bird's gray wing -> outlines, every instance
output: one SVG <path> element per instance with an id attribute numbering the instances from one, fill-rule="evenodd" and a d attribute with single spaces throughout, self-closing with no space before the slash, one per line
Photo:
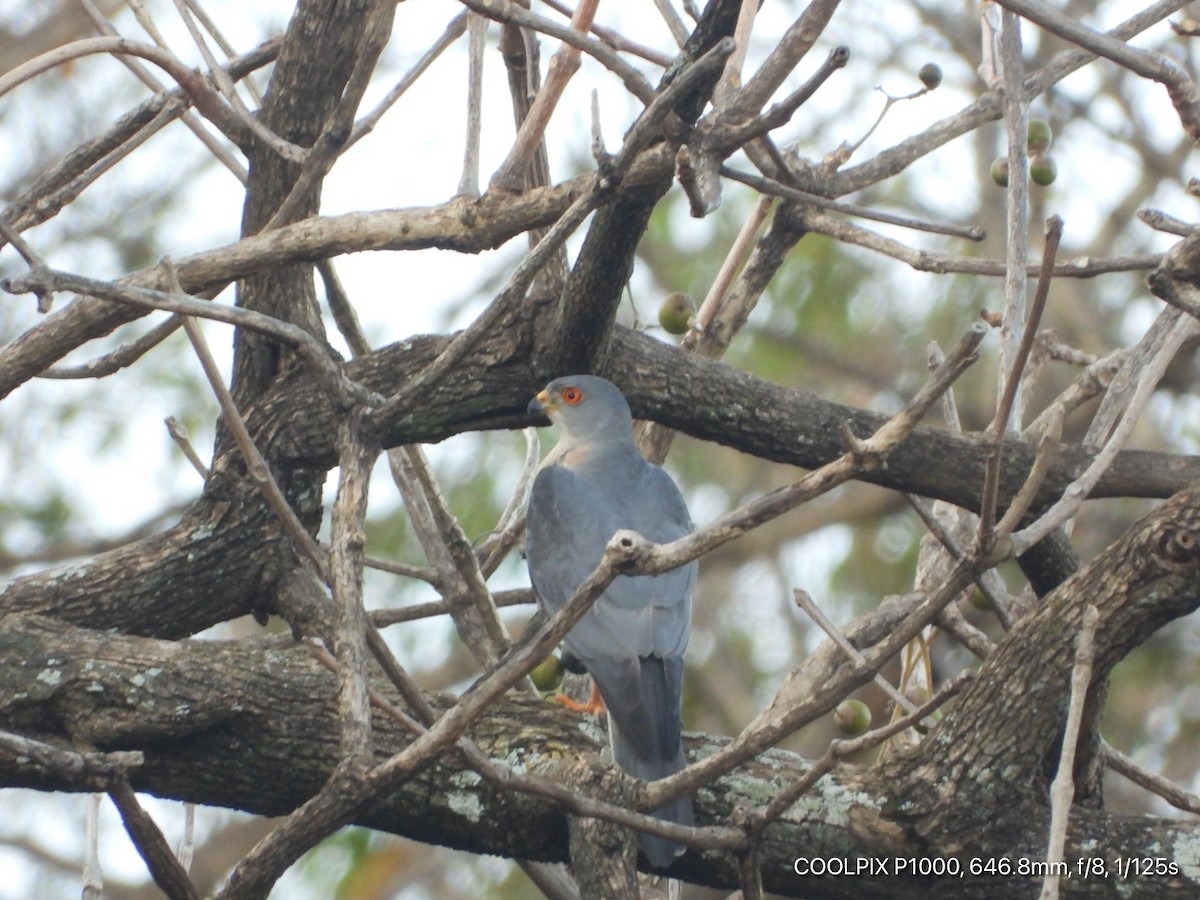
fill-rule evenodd
<path id="1" fill-rule="evenodd" d="M 526 542 L 526 556 L 535 594 L 550 614 L 564 606 L 578 586 L 599 564 L 608 541 L 619 529 L 632 528 L 653 542 L 673 541 L 693 530 L 682 496 L 667 474 L 638 456 L 632 461 L 641 467 L 635 478 L 612 478 L 622 488 L 620 497 L 606 487 L 604 478 L 583 477 L 560 465 L 543 468 L 535 479 L 530 496 Z M 591 657 L 682 656 L 687 644 L 697 566 L 694 562 L 668 572 L 649 576 L 617 576 L 586 617 L 573 629 L 566 642 L 569 650 L 586 664 Z"/>

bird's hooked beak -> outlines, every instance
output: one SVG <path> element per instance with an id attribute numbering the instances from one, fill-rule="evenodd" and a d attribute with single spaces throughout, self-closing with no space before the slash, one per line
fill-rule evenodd
<path id="1" fill-rule="evenodd" d="M 530 401 L 527 407 L 527 416 L 536 423 L 541 425 L 550 424 L 550 414 L 559 410 L 547 391 L 543 389 Z"/>

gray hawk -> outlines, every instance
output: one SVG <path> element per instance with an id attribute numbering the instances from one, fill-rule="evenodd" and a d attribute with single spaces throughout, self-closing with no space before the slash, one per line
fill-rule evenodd
<path id="1" fill-rule="evenodd" d="M 656 543 L 672 542 L 694 530 L 681 492 L 666 472 L 644 459 L 633 442 L 631 412 L 625 399 L 613 383 L 595 376 L 579 375 L 552 380 L 529 405 L 529 414 L 546 416 L 560 431 L 560 441 L 543 462 L 533 483 L 528 508 L 526 556 L 534 593 L 547 615 L 561 609 L 600 561 L 607 543 L 618 530 L 629 529 Z M 697 562 L 657 575 L 617 576 L 564 640 L 566 655 L 579 661 L 591 676 L 608 712 L 608 728 L 614 762 L 627 773 L 646 781 L 664 778 L 684 767 L 680 722 L 683 657 L 688 641 Z M 686 849 L 680 844 L 654 835 L 638 834 L 639 844 L 651 866 L 665 868 Z M 687 825 L 692 823 L 691 798 L 683 797 L 650 812 L 660 819 Z"/>

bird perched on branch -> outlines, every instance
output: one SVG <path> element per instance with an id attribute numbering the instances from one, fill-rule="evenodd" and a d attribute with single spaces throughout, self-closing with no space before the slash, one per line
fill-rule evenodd
<path id="1" fill-rule="evenodd" d="M 547 417 L 560 431 L 559 443 L 543 462 L 533 484 L 528 509 L 526 553 L 532 584 L 540 605 L 549 615 L 562 608 L 601 560 L 607 543 L 618 530 L 629 529 L 656 543 L 670 542 L 692 532 L 693 526 L 682 495 L 668 474 L 643 458 L 632 440 L 632 416 L 626 400 L 613 383 L 595 376 L 581 375 L 552 380 L 529 404 L 530 416 Z M 564 640 L 566 655 L 579 661 L 591 676 L 600 696 L 582 707 L 560 698 L 570 707 L 595 711 L 607 707 L 609 732 L 614 762 L 627 773 L 646 781 L 664 778 L 684 767 L 680 722 L 683 657 L 688 641 L 697 562 L 657 575 L 618 575 Z M 651 866 L 664 869 L 685 849 L 681 844 L 654 835 L 638 834 L 639 844 Z M 691 800 L 685 796 L 651 812 L 662 820 L 688 825 L 692 823 Z"/>

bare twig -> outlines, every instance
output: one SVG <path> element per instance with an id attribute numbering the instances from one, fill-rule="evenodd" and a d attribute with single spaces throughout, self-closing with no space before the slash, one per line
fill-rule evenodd
<path id="1" fill-rule="evenodd" d="M 24 82 L 48 70 L 73 60 L 96 54 L 116 54 L 137 56 L 162 68 L 187 94 L 199 112 L 239 146 L 245 145 L 250 133 L 259 138 L 284 158 L 297 161 L 303 159 L 304 150 L 272 133 L 254 116 L 244 116 L 228 105 L 200 74 L 187 67 L 174 55 L 158 47 L 121 38 L 104 36 L 79 40 L 37 57 L 0 76 L 0 97 Z"/>
<path id="2" fill-rule="evenodd" d="M 1200 815 L 1200 796 L 1183 788 L 1159 774 L 1148 771 L 1140 766 L 1131 758 L 1105 742 L 1101 745 L 1105 764 L 1112 770 L 1121 774 L 1131 781 L 1160 797 L 1173 806 L 1182 810 Z"/>
<path id="3" fill-rule="evenodd" d="M 122 775 L 115 778 L 109 788 L 108 793 L 119 813 L 134 846 L 145 862 L 154 881 L 170 900 L 194 900 L 200 896 L 189 878 L 186 871 L 174 854 L 158 826 L 139 804 L 126 776 Z"/>
<path id="4" fill-rule="evenodd" d="M 327 571 L 325 553 L 299 519 L 276 482 L 265 459 L 257 448 L 209 350 L 199 326 L 189 317 L 185 317 L 184 326 L 220 406 L 225 421 L 243 457 L 248 474 L 259 488 L 298 548 L 322 573 Z"/>
<path id="5" fill-rule="evenodd" d="M 741 84 L 742 69 L 745 61 L 751 34 L 758 9 L 758 3 L 753 0 L 742 0 L 733 37 L 737 48 L 727 62 L 725 70 L 713 93 L 714 106 L 719 110 L 725 107 Z"/>
<path id="6" fill-rule="evenodd" d="M 645 104 L 649 104 L 655 96 L 655 90 L 646 77 L 623 59 L 606 44 L 574 29 L 529 12 L 510 0 L 460 0 L 467 8 L 488 18 L 509 23 L 557 38 L 591 56 L 621 79 L 627 90 Z"/>
<path id="7" fill-rule="evenodd" d="M 0 730 L 0 747 L 29 761 L 31 765 L 65 776 L 69 782 L 77 784 L 89 784 L 93 787 L 105 787 L 113 775 L 144 765 L 144 754 L 140 751 L 114 751 L 110 752 L 84 751 L 54 745 L 18 734 Z"/>
<path id="8" fill-rule="evenodd" d="M 476 198 L 480 192 L 480 142 L 482 122 L 482 105 L 484 56 L 487 20 L 475 13 L 469 13 L 468 18 L 469 47 L 468 54 L 467 124 L 464 154 L 463 169 L 458 188 L 458 194 Z"/>
<path id="9" fill-rule="evenodd" d="M 1037 0 L 995 0 L 1000 6 L 1035 23 L 1075 45 L 1118 64 L 1140 76 L 1163 84 L 1176 110 L 1184 129 L 1194 142 L 1200 142 L 1200 92 L 1184 68 L 1163 54 L 1131 47 L 1122 40 L 1092 30 L 1075 19 Z"/>
<path id="10" fill-rule="evenodd" d="M 443 600 L 414 604 L 394 609 L 371 610 L 370 619 L 376 627 L 381 628 L 400 623 L 449 614 L 450 610 L 449 604 Z M 502 608 L 520 605 L 531 605 L 537 602 L 531 589 L 523 588 L 506 591 L 497 591 L 492 598 L 497 608 Z"/>
<path id="11" fill-rule="evenodd" d="M 752 836 L 759 834 L 771 823 L 784 814 L 795 802 L 843 759 L 859 754 L 876 746 L 911 727 L 918 725 L 961 691 L 975 675 L 972 671 L 964 671 L 943 684 L 933 696 L 919 707 L 912 708 L 903 716 L 885 725 L 853 738 L 832 740 L 821 758 L 812 763 L 803 777 L 784 788 L 766 805 L 753 810 L 748 817 L 748 827 Z"/>
<path id="12" fill-rule="evenodd" d="M 765 193 L 804 203 L 823 209 L 931 233 L 944 234 L 977 242 L 986 239 L 986 232 L 978 226 L 960 226 L 938 223 L 907 216 L 902 216 L 830 199 L 785 185 L 772 179 L 738 171 L 722 164 L 719 171 L 724 176 Z"/>
<path id="13" fill-rule="evenodd" d="M 334 647 L 339 661 L 340 767 L 364 771 L 371 763 L 371 726 L 367 686 L 367 620 L 363 605 L 362 588 L 363 557 L 370 476 L 379 449 L 363 427 L 361 412 L 353 412 L 344 418 L 339 427 L 339 482 L 331 520 L 331 544 L 328 557 L 329 582 L 334 602 Z"/>
<path id="14" fill-rule="evenodd" d="M 135 339 L 124 343 L 112 351 L 78 366 L 51 367 L 39 374 L 39 378 L 68 380 L 106 377 L 135 362 L 180 328 L 182 321 L 181 317 L 173 315 L 165 321 L 155 326 L 144 334 Z"/>
<path id="15" fill-rule="evenodd" d="M 748 83 L 727 106 L 751 114 L 760 110 L 811 48 L 839 5 L 838 0 L 816 0 L 807 6 L 798 19 L 791 25 Z"/>
<path id="16" fill-rule="evenodd" d="M 438 581 L 461 639 L 481 666 L 493 666 L 509 646 L 509 640 L 487 587 L 476 556 L 461 526 L 450 510 L 420 448 L 408 446 L 396 448 L 387 453 L 393 475 L 403 494 L 410 519 L 428 559 L 438 572 Z"/>
<path id="17" fill-rule="evenodd" d="M 837 216 L 811 211 L 805 214 L 805 223 L 811 230 L 882 254 L 903 261 L 915 270 L 939 274 L 954 273 L 989 276 L 1005 276 L 1007 269 L 1006 261 L 997 259 L 957 257 L 929 250 L 912 248 L 898 241 L 868 230 Z M 1085 256 L 1057 264 L 1052 272 L 1055 277 L 1090 278 L 1103 274 L 1124 271 L 1152 270 L 1162 262 L 1163 254 L 1142 254 L 1134 256 L 1094 258 Z M 1040 262 L 1027 264 L 1026 273 L 1036 276 L 1040 270 Z"/>
<path id="18" fill-rule="evenodd" d="M 202 301 L 181 291 L 166 292 L 99 280 L 50 269 L 39 269 L 22 276 L 0 280 L 0 288 L 13 293 L 36 292 L 40 290 L 63 290 L 150 309 L 159 309 L 188 316 L 211 319 L 269 334 L 294 350 L 309 364 L 334 399 L 371 403 L 381 399 L 348 380 L 330 355 L 327 348 L 303 328 L 250 309 Z"/>
<path id="19" fill-rule="evenodd" d="M 468 13 L 463 12 L 450 21 L 443 33 L 425 53 L 376 106 L 371 112 L 357 121 L 346 144 L 349 147 L 371 132 L 383 116 L 442 53 L 446 49 L 466 31 Z"/>
<path id="20" fill-rule="evenodd" d="M 540 462 L 540 445 L 535 428 L 525 428 L 523 432 L 526 450 L 522 472 L 507 506 L 501 515 L 494 530 L 477 550 L 483 576 L 489 577 L 521 538 L 524 532 L 525 516 L 529 493 Z"/>
<path id="21" fill-rule="evenodd" d="M 616 50 L 622 51 L 641 58 L 665 68 L 671 64 L 673 57 L 650 47 L 640 44 L 613 30 L 597 24 L 593 23 L 589 31 Z M 543 0 L 545 5 L 569 18 L 573 17 L 573 11 L 563 3 L 558 0 Z"/>
<path id="22" fill-rule="evenodd" d="M 861 653 L 850 643 L 842 632 L 824 613 L 816 604 L 808 593 L 801 589 L 793 589 L 794 600 L 826 634 L 855 664 L 864 665 L 865 661 Z M 873 682 L 890 697 L 897 707 L 907 713 L 915 711 L 915 705 L 880 673 L 874 673 Z"/>
<path id="23" fill-rule="evenodd" d="M 654 4 L 670 31 L 674 40 L 679 47 L 683 47 L 689 36 L 689 31 L 673 7 L 671 0 L 653 0 Z"/>
<path id="24" fill-rule="evenodd" d="M 1099 614 L 1096 607 L 1089 605 L 1084 612 L 1070 682 L 1070 701 L 1063 733 L 1061 751 L 1056 774 L 1050 789 L 1051 813 L 1047 851 L 1045 857 L 1047 864 L 1040 900 L 1057 900 L 1060 875 L 1059 868 L 1063 861 L 1070 809 L 1074 796 L 1073 770 L 1085 704 L 1092 677 Z"/>
<path id="25" fill-rule="evenodd" d="M 934 538 L 938 541 L 953 561 L 958 562 L 964 560 L 967 554 L 954 535 L 921 497 L 905 493 L 905 498 Z M 1011 628 L 1012 624 L 1003 583 L 993 568 L 978 574 L 975 578 L 976 585 L 987 599 L 1001 624 L 1007 630 Z M 965 531 L 970 518 L 964 522 L 955 521 L 953 528 L 959 531 Z M 983 649 L 977 640 L 971 648 L 974 653 Z"/>
<path id="26" fill-rule="evenodd" d="M 165 422 L 169 435 L 202 478 L 207 479 L 209 473 L 207 467 L 191 443 L 186 427 L 172 416 L 167 418 Z"/>
<path id="27" fill-rule="evenodd" d="M 988 431 L 990 445 L 982 494 L 977 550 L 981 557 L 989 556 L 993 540 L 1003 439 L 1010 431 L 1010 421 L 1016 406 L 1018 423 L 1021 415 L 1020 385 L 1046 304 L 1054 263 L 1062 235 L 1062 219 L 1053 215 L 1046 223 L 1042 265 L 1032 307 L 1028 314 L 1028 322 L 1022 320 L 1014 330 L 1008 330 L 1009 337 L 1018 336 L 1017 344 L 1004 357 L 1010 367 L 1004 374 L 996 412 Z M 1007 278 L 1006 283 L 1012 290 L 1021 292 L 1020 308 L 1024 316 L 1024 278 L 1018 284 Z M 1056 436 L 1052 442 L 1043 441 L 1039 448 L 1039 459 L 1044 447 L 1049 454 L 1057 444 Z M 1013 518 L 1011 509 L 1007 518 L 1014 527 L 1020 518 Z M 1002 338 L 1010 318 L 1006 310 Z M 1028 492 L 1026 503 L 1031 502 L 1035 489 Z M 1038 483 L 1044 474 L 1044 469 L 1038 473 Z M 1034 479 L 1032 472 L 1026 486 Z M 1042 466 L 1049 465 L 1046 458 Z"/>
<path id="28" fill-rule="evenodd" d="M 1197 225 L 1179 219 L 1160 210 L 1150 209 L 1141 209 L 1137 211 L 1138 219 L 1153 229 L 1183 237 L 1188 237 L 1196 229 Z"/>
<path id="29" fill-rule="evenodd" d="M 843 45 L 832 50 L 815 73 L 807 81 L 781 101 L 775 104 L 763 114 L 745 121 L 726 124 L 720 115 L 713 129 L 714 138 L 719 144 L 739 146 L 786 124 L 800 107 L 810 99 L 832 74 L 846 65 L 850 57 L 849 48 Z"/>
<path id="30" fill-rule="evenodd" d="M 518 192 L 523 182 L 525 172 L 568 83 L 580 66 L 580 50 L 574 45 L 564 42 L 551 60 L 547 77 L 522 123 L 509 153 L 492 177 L 489 188 Z M 580 0 L 570 24 L 571 30 L 582 34 L 589 31 L 599 0 Z"/>
<path id="31" fill-rule="evenodd" d="M 45 261 L 13 226 L 4 218 L 0 216 L 0 235 L 15 248 L 31 269 L 44 269 L 46 265 Z M 37 309 L 39 313 L 47 313 L 53 308 L 54 290 L 34 290 L 37 301 Z"/>
<path id="32" fill-rule="evenodd" d="M 102 871 L 99 855 L 99 811 L 102 795 L 93 793 L 88 796 L 86 804 L 85 846 L 82 876 L 83 885 L 82 892 L 82 900 L 103 900 L 104 896 Z"/>

